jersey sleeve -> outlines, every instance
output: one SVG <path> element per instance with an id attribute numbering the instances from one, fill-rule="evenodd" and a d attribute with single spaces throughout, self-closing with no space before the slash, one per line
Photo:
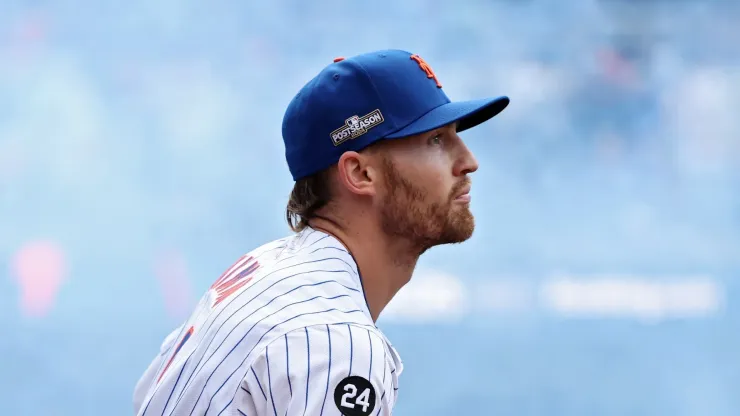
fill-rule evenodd
<path id="1" fill-rule="evenodd" d="M 137 414 L 145 397 L 155 378 L 157 372 L 160 368 L 163 360 L 175 342 L 183 327 L 181 326 L 176 329 L 166 336 L 159 349 L 158 353 L 150 363 L 148 367 L 137 382 L 134 389 L 133 402 L 135 414 L 136 412 Z"/>
<path id="2" fill-rule="evenodd" d="M 295 330 L 270 343 L 253 362 L 242 382 L 241 390 L 244 408 L 240 409 L 244 414 L 293 416 L 302 415 L 349 416 L 392 415 L 395 394 L 392 379 L 392 370 L 384 341 L 376 333 L 365 327 L 349 324 L 313 326 Z"/>

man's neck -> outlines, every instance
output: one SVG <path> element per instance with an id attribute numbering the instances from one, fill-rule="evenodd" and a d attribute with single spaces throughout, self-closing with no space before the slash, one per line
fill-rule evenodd
<path id="1" fill-rule="evenodd" d="M 377 227 L 368 226 L 364 227 L 354 224 L 351 230 L 327 218 L 316 218 L 311 221 L 311 227 L 331 235 L 338 239 L 348 250 L 357 264 L 361 276 L 366 299 L 373 321 L 377 320 L 382 311 L 396 294 L 411 278 L 419 257 L 417 252 L 410 249 L 405 242 L 387 236 Z"/>

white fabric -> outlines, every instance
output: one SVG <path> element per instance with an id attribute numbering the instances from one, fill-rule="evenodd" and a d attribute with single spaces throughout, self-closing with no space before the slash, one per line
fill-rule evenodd
<path id="1" fill-rule="evenodd" d="M 308 229 L 296 235 L 268 243 L 247 254 L 221 276 L 204 296 L 188 321 L 166 337 L 159 354 L 151 363 L 135 387 L 134 396 L 135 415 L 341 415 L 334 397 L 335 389 L 347 376 L 359 376 L 370 381 L 375 394 L 375 404 L 366 403 L 367 396 L 341 384 L 343 404 L 363 410 L 373 409 L 372 415 L 390 415 L 397 396 L 398 378 L 402 371 L 402 363 L 396 351 L 373 322 L 366 303 L 360 277 L 354 259 L 337 239 L 320 231 Z"/>

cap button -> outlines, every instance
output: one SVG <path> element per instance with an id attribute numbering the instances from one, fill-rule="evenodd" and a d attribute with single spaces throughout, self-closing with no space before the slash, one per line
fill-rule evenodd
<path id="1" fill-rule="evenodd" d="M 336 57 L 338 58 L 334 58 L 333 62 L 336 63 L 344 60 L 346 58 L 342 57 Z"/>

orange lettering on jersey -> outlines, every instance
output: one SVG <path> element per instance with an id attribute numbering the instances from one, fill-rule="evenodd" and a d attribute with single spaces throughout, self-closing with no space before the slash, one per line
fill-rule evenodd
<path id="1" fill-rule="evenodd" d="M 192 325 L 187 332 L 183 336 L 181 340 L 178 344 L 160 375 L 158 378 L 157 383 L 159 383 L 166 372 L 172 363 L 175 357 L 182 347 L 193 334 L 194 328 Z"/>
<path id="2" fill-rule="evenodd" d="M 251 281 L 253 272 L 258 269 L 260 265 L 253 257 L 246 256 L 241 259 L 218 279 L 211 288 L 215 293 L 216 297 L 213 303 L 212 307 L 216 306 Z"/>
<path id="3" fill-rule="evenodd" d="M 214 289 L 231 276 L 231 274 L 243 266 L 243 264 L 249 261 L 251 257 L 248 255 L 244 255 L 238 259 L 235 263 L 222 273 L 222 274 L 212 285 L 209 289 Z"/>
<path id="4" fill-rule="evenodd" d="M 442 88 L 442 85 L 436 76 L 436 75 L 430 65 L 422 58 L 418 55 L 414 54 L 410 58 L 418 63 L 419 67 L 426 73 L 427 78 L 435 80 L 437 88 Z"/>

